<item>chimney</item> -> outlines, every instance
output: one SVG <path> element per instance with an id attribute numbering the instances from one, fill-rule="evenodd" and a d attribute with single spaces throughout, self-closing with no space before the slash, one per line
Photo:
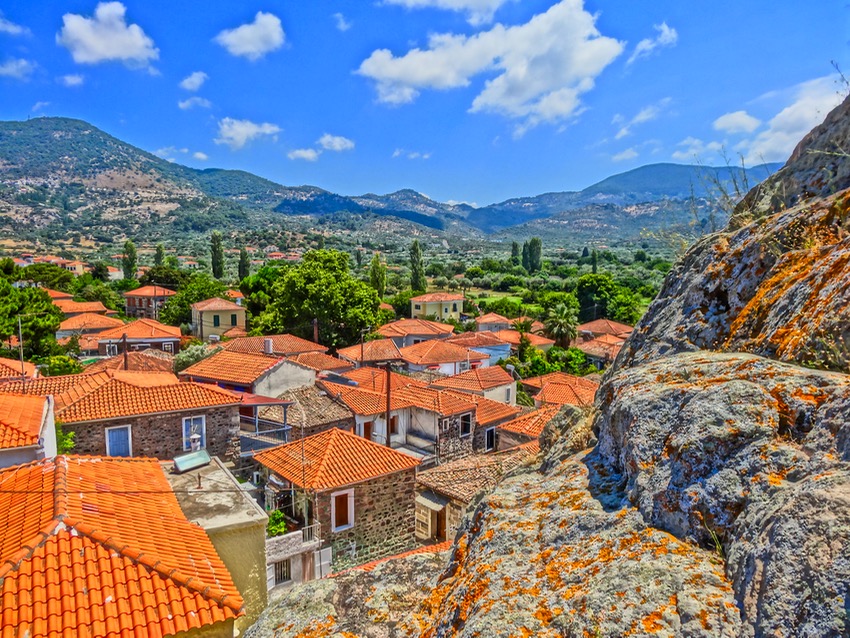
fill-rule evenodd
<path id="1" fill-rule="evenodd" d="M 263 353 L 267 355 L 273 355 L 273 339 L 269 338 L 264 339 Z"/>

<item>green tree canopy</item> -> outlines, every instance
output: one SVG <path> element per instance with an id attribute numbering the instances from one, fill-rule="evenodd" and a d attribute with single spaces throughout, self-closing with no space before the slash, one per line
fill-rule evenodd
<path id="1" fill-rule="evenodd" d="M 549 337 L 555 340 L 557 346 L 561 348 L 567 348 L 577 335 L 578 315 L 578 303 L 577 300 L 570 304 L 562 302 L 557 304 L 549 310 L 544 321 L 546 327 L 546 331 Z"/>
<path id="2" fill-rule="evenodd" d="M 289 265 L 283 265 L 280 261 L 273 265 L 263 265 L 254 273 L 243 279 L 240 284 L 240 289 L 245 297 L 245 304 L 248 311 L 253 317 L 258 317 L 271 301 L 274 285 Z"/>
<path id="3" fill-rule="evenodd" d="M 162 243 L 157 244 L 154 259 L 154 266 L 162 266 L 165 261 L 165 249 Z"/>
<path id="4" fill-rule="evenodd" d="M 418 240 L 414 240 L 411 245 L 409 251 L 411 274 L 410 280 L 411 284 L 411 290 L 424 292 L 427 288 L 427 282 L 423 262 L 423 255 L 421 247 Z"/>
<path id="5" fill-rule="evenodd" d="M 141 286 L 150 285 L 154 284 L 163 286 L 173 290 L 177 290 L 183 286 L 189 281 L 191 274 L 189 271 L 163 264 L 158 266 L 153 266 L 140 278 L 139 282 Z"/>
<path id="6" fill-rule="evenodd" d="M 223 240 L 221 232 L 217 231 L 213 231 L 211 235 L 210 242 L 211 265 L 213 276 L 217 279 L 221 279 L 224 275 L 224 255 Z"/>
<path id="7" fill-rule="evenodd" d="M 55 341 L 55 333 L 64 317 L 62 313 L 43 289 L 34 287 L 14 288 L 7 279 L 0 279 L 0 340 L 6 341 L 13 335 L 18 336 L 18 319 L 20 315 L 23 340 L 24 357 L 29 358 L 39 356 L 48 356 L 61 353 Z"/>
<path id="8" fill-rule="evenodd" d="M 137 269 L 137 251 L 135 245 L 132 240 L 128 240 L 124 243 L 122 261 L 122 266 L 124 279 L 134 279 Z"/>
<path id="9" fill-rule="evenodd" d="M 580 308 L 579 319 L 583 322 L 608 316 L 608 304 L 616 292 L 617 287 L 612 278 L 609 274 L 585 274 L 578 278 L 576 292 Z"/>
<path id="10" fill-rule="evenodd" d="M 377 293 L 379 298 L 383 298 L 386 288 L 387 272 L 386 265 L 381 262 L 379 254 L 375 252 L 370 263 L 369 276 L 370 285 L 374 288 Z"/>
<path id="11" fill-rule="evenodd" d="M 215 297 L 226 298 L 227 285 L 213 278 L 208 273 L 198 272 L 193 274 L 174 296 L 170 297 L 163 306 L 160 315 L 160 320 L 165 323 L 177 326 L 191 322 L 191 305 L 204 300 Z"/>
<path id="12" fill-rule="evenodd" d="M 360 331 L 376 324 L 379 301 L 377 293 L 371 286 L 351 276 L 349 269 L 349 254 L 333 250 L 315 250 L 307 253 L 299 264 L 282 272 L 278 280 L 274 283 L 270 302 L 258 318 L 256 324 L 260 331 L 267 334 L 290 332 L 306 338 L 312 337 L 313 330 L 312 319 L 318 320 L 320 343 L 335 347 L 353 344 L 359 339 Z"/>
<path id="13" fill-rule="evenodd" d="M 74 278 L 73 274 L 57 265 L 46 263 L 37 263 L 24 267 L 20 272 L 20 279 L 24 281 L 31 281 L 45 287 L 66 292 L 70 292 Z"/>
<path id="14" fill-rule="evenodd" d="M 240 282 L 250 275 L 250 258 L 248 252 L 244 246 L 240 251 L 238 266 L 238 278 Z"/>
<path id="15" fill-rule="evenodd" d="M 532 237 L 528 243 L 528 266 L 526 266 L 529 273 L 534 273 L 540 271 L 542 267 L 542 240 L 538 237 Z"/>

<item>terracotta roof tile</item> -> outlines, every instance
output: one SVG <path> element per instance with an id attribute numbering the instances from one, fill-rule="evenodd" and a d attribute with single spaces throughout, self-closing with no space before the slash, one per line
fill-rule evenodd
<path id="1" fill-rule="evenodd" d="M 162 286 L 147 285 L 124 293 L 124 297 L 169 297 L 175 295 L 176 292 Z"/>
<path id="2" fill-rule="evenodd" d="M 418 459 L 338 428 L 334 428 L 300 440 L 257 453 L 252 458 L 280 476 L 303 488 L 318 491 L 324 491 L 358 483 L 382 476 L 415 468 L 419 463 Z M 302 449 L 305 461 L 302 466 Z"/>
<path id="3" fill-rule="evenodd" d="M 330 423 L 346 421 L 354 426 L 354 414 L 348 407 L 332 398 L 326 391 L 313 385 L 286 390 L 280 398 L 293 402 L 287 412 L 287 422 L 293 428 L 293 432 L 298 431 L 302 426 L 306 429 Z M 282 408 L 270 409 L 278 421 L 283 421 Z"/>
<path id="4" fill-rule="evenodd" d="M 244 299 L 244 294 L 240 290 L 232 289 L 228 289 L 225 294 L 231 299 Z"/>
<path id="5" fill-rule="evenodd" d="M 127 352 L 127 370 L 141 372 L 173 372 L 173 357 L 169 354 L 153 349 Z M 107 370 L 124 370 L 125 358 L 123 353 L 116 356 L 100 360 L 86 367 L 85 372 L 90 373 L 99 372 Z"/>
<path id="6" fill-rule="evenodd" d="M 452 363 L 466 361 L 482 361 L 488 359 L 488 356 L 479 352 L 441 340 L 433 339 L 399 349 L 403 360 L 410 364 L 417 365 L 436 365 L 444 363 Z"/>
<path id="7" fill-rule="evenodd" d="M 100 331 L 125 325 L 123 321 L 116 318 L 94 313 L 82 313 L 66 319 L 59 324 L 59 331 L 73 331 L 77 332 L 88 331 Z"/>
<path id="8" fill-rule="evenodd" d="M 615 359 L 625 342 L 624 340 L 619 340 L 614 343 L 609 342 L 611 337 L 606 338 L 602 337 L 587 341 L 575 343 L 574 346 L 586 354 L 593 357 L 610 360 Z"/>
<path id="9" fill-rule="evenodd" d="M 319 344 L 288 334 L 282 334 L 236 338 L 221 345 L 228 351 L 255 354 L 263 354 L 266 340 L 271 338 L 273 353 L 277 355 L 286 356 L 307 352 L 327 352 L 328 348 Z"/>
<path id="10" fill-rule="evenodd" d="M 280 357 L 220 350 L 220 351 L 196 363 L 180 372 L 179 377 L 184 378 L 201 379 L 211 381 L 218 381 L 226 383 L 249 386 L 256 382 L 262 376 L 280 365 L 284 359 Z"/>
<path id="11" fill-rule="evenodd" d="M 366 366 L 343 373 L 343 376 L 353 381 L 357 382 L 360 388 L 380 392 L 385 392 L 386 386 L 386 371 L 382 369 Z M 390 372 L 390 381 L 392 389 L 413 385 L 425 387 L 428 384 L 423 381 L 416 379 L 408 375 L 395 372 Z"/>
<path id="12" fill-rule="evenodd" d="M 539 391 L 546 383 L 556 383 L 576 386 L 595 393 L 600 385 L 596 382 L 586 378 L 573 375 L 563 372 L 558 371 L 539 376 L 526 378 L 522 380 L 522 384 L 534 392 Z"/>
<path id="13" fill-rule="evenodd" d="M 434 412 L 442 416 L 447 416 L 469 412 L 475 412 L 476 406 L 470 395 L 427 387 L 407 386 L 394 392 L 392 396 L 407 401 L 413 406 Z"/>
<path id="14" fill-rule="evenodd" d="M 59 395 L 77 386 L 82 388 L 95 389 L 113 377 L 107 372 L 101 371 L 94 373 L 85 372 L 81 374 L 65 375 L 50 377 L 41 377 L 23 382 L 19 381 L 11 381 L 0 384 L 0 392 L 9 392 L 21 394 L 45 396 L 52 395 Z"/>
<path id="15" fill-rule="evenodd" d="M 38 445 L 45 414 L 47 399 L 43 397 L 3 393 L 0 397 L 0 449 L 6 449 L 27 446 Z"/>
<path id="16" fill-rule="evenodd" d="M 410 335 L 419 336 L 447 336 L 453 333 L 454 326 L 442 323 L 420 319 L 402 319 L 380 326 L 375 332 L 385 337 L 402 337 Z"/>
<path id="17" fill-rule="evenodd" d="M 398 348 L 393 340 L 389 338 L 383 338 L 370 341 L 364 342 L 362 348 L 363 358 L 366 362 L 399 361 L 402 359 Z M 338 349 L 338 356 L 342 357 L 350 361 L 361 362 L 361 347 L 359 344 L 349 347 Z"/>
<path id="18" fill-rule="evenodd" d="M 442 378 L 431 384 L 435 387 L 462 390 L 469 392 L 481 392 L 504 385 L 509 385 L 513 383 L 513 377 L 500 366 L 489 366 L 491 367 L 473 369 L 456 375 Z"/>
<path id="19" fill-rule="evenodd" d="M 92 313 L 101 314 L 107 314 L 115 311 L 109 311 L 100 301 L 86 302 L 78 302 L 71 299 L 53 299 L 53 304 L 59 308 L 63 313 L 68 314 Z"/>
<path id="20" fill-rule="evenodd" d="M 520 334 L 517 330 L 500 330 L 495 332 L 494 335 L 501 340 L 510 344 L 514 347 L 518 346 L 520 341 Z M 540 347 L 550 346 L 554 344 L 554 340 L 530 332 L 525 334 L 533 346 Z"/>
<path id="21" fill-rule="evenodd" d="M 406 558 L 410 556 L 428 553 L 438 553 L 447 552 L 453 548 L 454 540 L 447 540 L 442 542 L 421 546 L 409 551 L 375 560 L 337 573 L 338 575 L 347 571 L 371 571 L 380 565 L 389 561 Z"/>
<path id="22" fill-rule="evenodd" d="M 186 520 L 159 463 L 155 460 L 61 456 L 0 471 L 0 527 L 5 531 L 0 539 L 0 594 L 3 637 L 31 635 L 58 638 L 73 635 L 106 636 L 148 636 L 156 638 L 225 621 L 242 614 L 243 600 L 204 530 Z"/>
<path id="23" fill-rule="evenodd" d="M 0 378 L 20 378 L 22 375 L 22 365 L 19 360 L 0 358 Z M 36 366 L 29 362 L 23 361 L 23 372 L 26 377 L 31 378 L 35 376 L 36 372 Z"/>
<path id="24" fill-rule="evenodd" d="M 353 365 L 349 362 L 320 352 L 308 352 L 295 355 L 290 355 L 287 359 L 301 365 L 317 371 L 321 371 L 325 370 L 338 372 L 352 369 Z"/>
<path id="25" fill-rule="evenodd" d="M 493 312 L 489 312 L 476 318 L 475 321 L 477 324 L 488 323 L 497 323 L 501 324 L 510 325 L 511 320 L 503 316 Z"/>
<path id="26" fill-rule="evenodd" d="M 620 335 L 624 333 L 631 333 L 634 327 L 625 324 L 607 319 L 597 319 L 577 326 L 577 333 L 589 332 L 597 336 L 605 334 L 614 335 Z"/>
<path id="27" fill-rule="evenodd" d="M 479 491 L 492 489 L 504 475 L 518 466 L 526 459 L 535 455 L 532 449 L 520 446 L 510 450 L 486 454 L 476 454 L 442 464 L 438 466 L 418 473 L 416 478 L 417 488 L 425 488 L 468 504 Z"/>
<path id="28" fill-rule="evenodd" d="M 472 348 L 496 347 L 508 345 L 506 342 L 500 339 L 492 332 L 485 331 L 483 332 L 467 332 L 452 336 L 447 339 L 448 342 L 465 347 Z"/>
<path id="29" fill-rule="evenodd" d="M 478 395 L 466 393 L 454 390 L 447 390 L 447 392 L 454 392 L 460 395 L 476 404 L 476 422 L 482 426 L 486 426 L 499 423 L 514 418 L 521 411 L 521 407 L 513 406 Z"/>
<path id="30" fill-rule="evenodd" d="M 373 391 L 326 381 L 318 381 L 320 385 L 331 396 L 342 402 L 356 414 L 364 416 L 372 416 L 386 413 L 386 393 Z M 399 395 L 400 390 L 391 393 L 391 410 L 397 410 L 411 407 L 412 403 L 408 400 Z"/>
<path id="31" fill-rule="evenodd" d="M 181 336 L 180 328 L 166 325 L 152 319 L 139 319 L 129 323 L 97 334 L 97 339 L 101 341 L 108 340 L 120 340 L 125 333 L 128 339 L 136 340 L 155 339 L 179 339 Z"/>
<path id="32" fill-rule="evenodd" d="M 592 405 L 595 398 L 595 390 L 588 387 L 555 382 L 548 382 L 542 386 L 541 390 L 534 396 L 535 400 L 544 403 L 557 404 L 561 405 L 566 404 L 582 407 L 586 407 Z"/>
<path id="33" fill-rule="evenodd" d="M 524 414 L 509 422 L 498 426 L 498 429 L 522 435 L 532 439 L 537 439 L 545 426 L 561 409 L 561 405 L 544 405 L 538 409 Z"/>
<path id="34" fill-rule="evenodd" d="M 233 326 L 223 333 L 222 332 L 222 336 L 231 339 L 233 339 L 247 336 L 247 332 L 243 327 L 239 326 Z"/>
<path id="35" fill-rule="evenodd" d="M 42 288 L 48 295 L 52 299 L 73 299 L 73 295 L 65 292 L 51 289 L 47 288 Z"/>
<path id="36" fill-rule="evenodd" d="M 459 293 L 443 292 L 435 292 L 431 293 L 428 293 L 411 298 L 410 301 L 415 302 L 429 303 L 431 302 L 464 301 L 464 295 Z"/>
<path id="37" fill-rule="evenodd" d="M 223 311 L 244 310 L 244 308 L 231 301 L 219 298 L 212 298 L 192 304 L 191 309 L 198 311 Z"/>

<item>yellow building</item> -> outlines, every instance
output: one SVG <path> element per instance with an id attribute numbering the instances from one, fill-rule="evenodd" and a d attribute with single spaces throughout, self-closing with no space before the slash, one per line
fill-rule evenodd
<path id="1" fill-rule="evenodd" d="M 422 318 L 433 316 L 440 320 L 444 320 L 450 318 L 459 321 L 463 306 L 464 297 L 461 293 L 437 292 L 417 296 L 410 299 L 411 307 L 411 318 Z"/>
<path id="2" fill-rule="evenodd" d="M 246 336 L 246 313 L 245 308 L 233 302 L 219 298 L 212 298 L 192 305 L 192 326 L 194 335 L 203 341 L 213 337 L 227 336 L 231 337 Z"/>

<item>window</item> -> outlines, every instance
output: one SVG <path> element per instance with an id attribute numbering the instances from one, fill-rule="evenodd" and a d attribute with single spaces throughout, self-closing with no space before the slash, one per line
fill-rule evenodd
<path id="1" fill-rule="evenodd" d="M 415 304 L 414 307 L 415 310 L 420 310 L 421 308 L 420 304 Z"/>
<path id="2" fill-rule="evenodd" d="M 331 514 L 332 532 L 339 532 L 351 528 L 354 523 L 354 489 L 349 489 L 331 494 Z"/>
<path id="3" fill-rule="evenodd" d="M 116 356 L 118 353 L 118 348 L 117 344 L 113 344 L 109 343 L 106 346 L 106 355 L 109 356 Z"/>
<path id="4" fill-rule="evenodd" d="M 275 585 L 279 585 L 291 581 L 291 563 L 289 558 L 281 561 L 274 563 L 274 571 Z"/>
<path id="5" fill-rule="evenodd" d="M 458 307 L 456 302 L 452 304 L 452 310 L 453 312 L 457 312 L 458 311 Z"/>
<path id="6" fill-rule="evenodd" d="M 390 435 L 394 435 L 398 434 L 398 417 L 399 416 L 395 415 L 390 417 L 389 430 Z"/>
<path id="7" fill-rule="evenodd" d="M 232 326 L 236 326 L 237 324 L 237 316 L 235 313 L 230 315 L 230 325 Z"/>
<path id="8" fill-rule="evenodd" d="M 127 457 L 132 456 L 131 425 L 108 427 L 105 429 L 106 441 L 106 456 Z"/>
<path id="9" fill-rule="evenodd" d="M 472 431 L 472 413 L 467 413 L 460 416 L 460 434 L 462 437 L 469 436 Z"/>
<path id="10" fill-rule="evenodd" d="M 367 421 L 362 424 L 362 431 L 361 433 L 362 437 L 370 440 L 372 439 L 373 425 L 373 421 Z"/>
<path id="11" fill-rule="evenodd" d="M 215 327 L 219 327 L 220 325 L 220 316 L 216 314 L 216 315 L 213 316 L 213 326 Z"/>
<path id="12" fill-rule="evenodd" d="M 510 402 L 511 400 L 511 387 L 507 387 L 505 393 L 505 402 Z"/>
<path id="13" fill-rule="evenodd" d="M 489 452 L 495 449 L 496 445 L 496 427 L 490 427 L 485 430 L 485 451 Z"/>
<path id="14" fill-rule="evenodd" d="M 202 449 L 206 447 L 205 426 L 205 415 L 188 417 L 183 419 L 183 449 L 186 451 L 191 450 L 191 435 L 196 433 L 201 436 L 200 445 Z"/>
<path id="15" fill-rule="evenodd" d="M 169 352 L 169 353 L 173 352 L 173 344 L 171 343 L 163 343 L 162 346 L 162 350 L 165 352 Z"/>

